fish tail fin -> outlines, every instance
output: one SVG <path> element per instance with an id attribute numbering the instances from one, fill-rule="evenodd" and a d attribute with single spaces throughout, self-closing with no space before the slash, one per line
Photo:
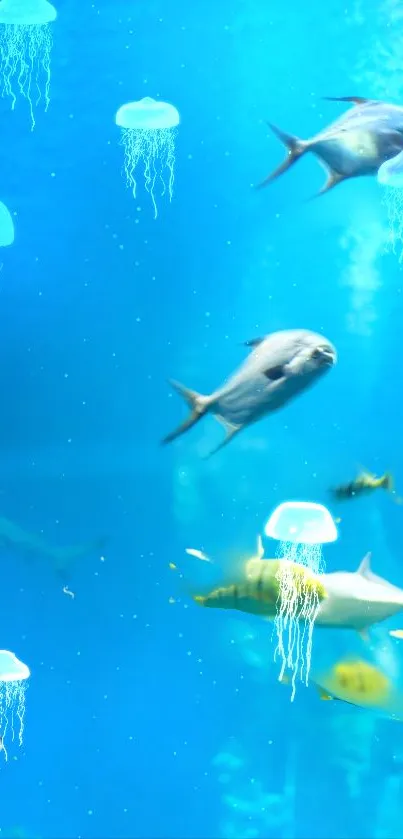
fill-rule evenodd
<path id="1" fill-rule="evenodd" d="M 170 433 L 162 440 L 162 444 L 166 444 L 171 442 L 195 425 L 203 416 L 207 411 L 211 401 L 210 397 L 204 396 L 186 387 L 177 381 L 170 379 L 169 383 L 174 390 L 183 398 L 190 408 L 190 414 L 175 430 Z"/>
<path id="2" fill-rule="evenodd" d="M 392 473 L 388 472 L 386 472 L 383 479 L 383 483 L 382 486 L 389 491 L 392 492 L 394 491 L 394 479 Z"/>
<path id="3" fill-rule="evenodd" d="M 52 549 L 51 556 L 56 572 L 64 581 L 68 581 L 69 575 L 73 571 L 76 561 L 84 556 L 103 551 L 108 541 L 107 536 L 102 538 L 78 545 L 69 547 L 55 548 Z"/>
<path id="4" fill-rule="evenodd" d="M 287 156 L 279 166 L 264 179 L 261 183 L 257 185 L 258 189 L 263 188 L 289 169 L 309 148 L 309 142 L 302 140 L 294 135 L 288 134 L 272 123 L 267 123 L 272 131 L 288 150 Z"/>

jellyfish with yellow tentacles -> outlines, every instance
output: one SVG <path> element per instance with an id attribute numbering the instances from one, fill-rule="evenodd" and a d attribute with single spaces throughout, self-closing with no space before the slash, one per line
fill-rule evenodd
<path id="1" fill-rule="evenodd" d="M 6 650 L 0 650 L 0 747 L 7 761 L 7 746 L 8 734 L 10 734 L 12 742 L 18 736 L 20 747 L 23 742 L 25 707 L 25 697 L 27 682 L 30 675 L 30 669 L 11 652 Z"/>
<path id="2" fill-rule="evenodd" d="M 171 104 L 155 100 L 151 97 L 145 97 L 141 100 L 120 106 L 115 118 L 115 122 L 122 130 L 121 140 L 124 150 L 124 175 L 128 186 L 136 197 L 137 186 L 136 177 L 136 170 L 139 164 L 143 163 L 145 186 L 146 190 L 150 195 L 154 210 L 154 219 L 158 214 L 155 192 L 158 183 L 163 196 L 166 192 L 171 202 L 173 195 L 176 129 L 179 124 L 180 118 L 178 110 Z"/>
<path id="3" fill-rule="evenodd" d="M 278 542 L 277 554 L 283 561 L 281 567 L 279 606 L 275 619 L 277 638 L 275 657 L 280 656 L 281 660 L 280 681 L 287 669 L 291 674 L 292 690 L 291 701 L 295 696 L 297 677 L 307 685 L 311 661 L 313 628 L 319 611 L 321 601 L 319 584 L 313 586 L 310 582 L 312 577 L 306 575 L 306 569 L 313 578 L 324 571 L 322 544 L 337 540 L 337 530 L 329 511 L 322 505 L 309 502 L 290 502 L 279 505 L 271 515 L 265 527 L 265 534 Z M 295 569 L 299 569 L 299 576 Z"/>
<path id="4" fill-rule="evenodd" d="M 31 131 L 35 126 L 34 111 L 43 97 L 46 112 L 50 102 L 50 69 L 52 42 L 52 34 L 50 25 L 56 18 L 57 12 L 48 0 L 0 0 L 0 51 L 1 73 L 3 83 L 2 96 L 10 96 L 12 109 L 14 109 L 18 93 L 27 100 L 30 109 Z"/>

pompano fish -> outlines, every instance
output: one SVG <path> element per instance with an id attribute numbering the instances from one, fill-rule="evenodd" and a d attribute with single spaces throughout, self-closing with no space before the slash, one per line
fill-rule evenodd
<path id="1" fill-rule="evenodd" d="M 295 136 L 287 134 L 269 122 L 270 128 L 288 149 L 287 157 L 258 187 L 266 186 L 287 170 L 307 152 L 313 152 L 328 172 L 328 177 L 318 194 L 323 194 L 344 180 L 366 175 L 375 175 L 384 162 L 398 156 L 403 149 L 403 107 L 385 103 L 381 101 L 351 96 L 353 97 L 326 97 L 332 101 L 353 103 L 353 107 L 318 134 L 307 140 L 303 140 Z"/>
<path id="2" fill-rule="evenodd" d="M 316 618 L 315 623 L 318 627 L 337 627 L 347 629 L 355 629 L 366 638 L 366 631 L 371 625 L 381 622 L 403 610 L 403 590 L 395 586 L 373 573 L 370 567 L 371 554 L 367 554 L 362 561 L 357 571 L 352 573 L 342 571 L 316 575 L 326 591 L 326 598 L 321 601 Z"/>
<path id="3" fill-rule="evenodd" d="M 324 337 L 308 330 L 297 329 L 280 331 L 244 343 L 253 349 L 241 367 L 219 388 L 210 395 L 202 395 L 185 387 L 176 381 L 170 380 L 171 386 L 185 399 L 191 410 L 190 415 L 178 428 L 164 438 L 163 443 L 171 442 L 198 422 L 205 414 L 210 413 L 223 424 L 226 431 L 226 437 L 211 454 L 223 447 L 240 431 L 270 413 L 282 407 L 293 397 L 302 392 L 333 367 L 337 360 L 337 354 L 333 345 Z"/>

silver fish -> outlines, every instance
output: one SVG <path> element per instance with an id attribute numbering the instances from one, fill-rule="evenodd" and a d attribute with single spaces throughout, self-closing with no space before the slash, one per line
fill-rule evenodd
<path id="1" fill-rule="evenodd" d="M 375 175 L 384 162 L 398 156 L 403 149 L 403 107 L 360 97 L 325 97 L 331 101 L 347 102 L 353 103 L 353 107 L 323 130 L 307 141 L 286 133 L 269 122 L 270 128 L 288 149 L 287 157 L 258 187 L 264 187 L 286 171 L 307 152 L 313 152 L 324 166 L 328 173 L 327 179 L 318 194 L 323 194 L 344 180 L 366 175 Z"/>
<path id="2" fill-rule="evenodd" d="M 241 430 L 283 406 L 292 398 L 302 392 L 334 366 L 338 357 L 334 346 L 324 337 L 308 330 L 299 329 L 281 331 L 244 343 L 253 349 L 241 367 L 219 388 L 210 395 L 202 395 L 185 387 L 176 381 L 170 380 L 171 386 L 186 400 L 192 412 L 179 427 L 164 438 L 163 443 L 169 443 L 196 424 L 205 414 L 210 413 L 225 426 L 226 437 L 210 454 L 214 453 L 223 447 Z"/>
<path id="3" fill-rule="evenodd" d="M 327 596 L 321 601 L 315 621 L 316 626 L 334 628 L 355 629 L 361 634 L 366 635 L 366 631 L 371 625 L 381 622 L 403 610 L 403 590 L 395 586 L 373 573 L 370 567 L 371 554 L 367 554 L 356 572 L 336 572 L 317 575 L 317 579 L 323 584 Z"/>

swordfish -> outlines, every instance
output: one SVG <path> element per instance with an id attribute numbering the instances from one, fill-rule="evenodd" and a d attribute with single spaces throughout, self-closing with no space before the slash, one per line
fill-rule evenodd
<path id="1" fill-rule="evenodd" d="M 326 597 L 320 603 L 315 621 L 315 625 L 319 627 L 355 629 L 365 638 L 369 627 L 374 624 L 381 622 L 403 611 L 403 590 L 373 573 L 370 566 L 371 554 L 367 553 L 356 572 L 347 572 L 341 571 L 316 575 L 317 579 L 321 582 L 326 593 Z"/>
<path id="2" fill-rule="evenodd" d="M 345 97 L 324 97 L 331 101 L 351 103 L 352 107 L 321 132 L 309 139 L 305 140 L 286 133 L 271 123 L 267 123 L 274 133 L 288 149 L 288 154 L 284 161 L 257 186 L 264 187 L 286 171 L 307 152 L 313 152 L 327 171 L 327 178 L 318 195 L 323 194 L 345 180 L 367 175 L 376 175 L 382 164 L 400 155 L 403 149 L 403 107 L 376 100 L 353 96 Z"/>

